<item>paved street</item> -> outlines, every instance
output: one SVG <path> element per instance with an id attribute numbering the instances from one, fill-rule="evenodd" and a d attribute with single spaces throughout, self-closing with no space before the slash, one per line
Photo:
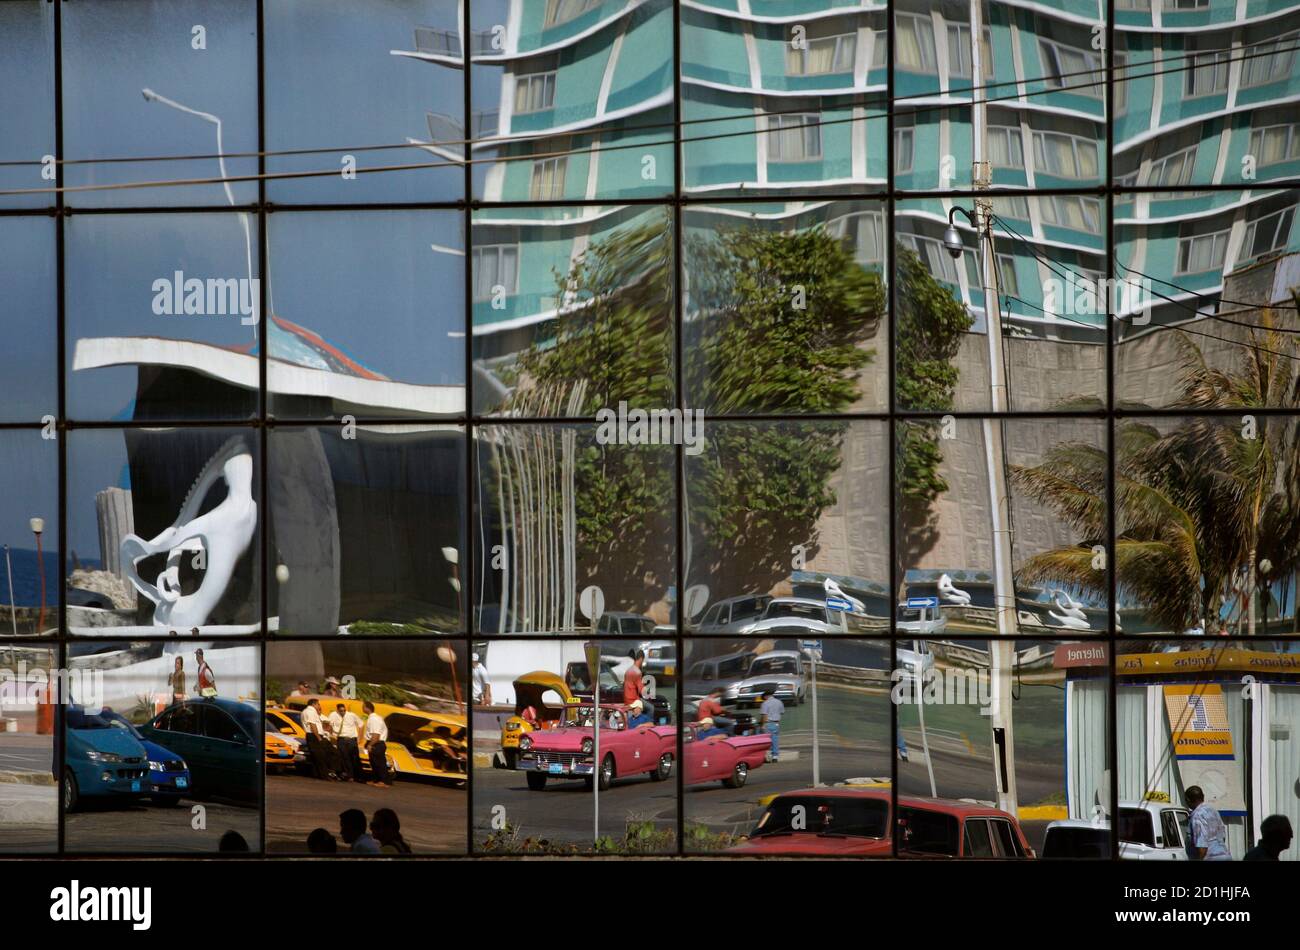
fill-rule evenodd
<path id="1" fill-rule="evenodd" d="M 268 852 L 306 852 L 306 838 L 313 829 L 323 826 L 338 839 L 338 814 L 349 808 L 360 808 L 369 818 L 377 808 L 387 807 L 395 810 L 401 823 L 401 834 L 416 853 L 465 852 L 467 792 L 444 783 L 398 780 L 391 788 L 381 789 L 358 783 L 337 783 L 318 780 L 311 776 L 290 774 L 266 777 L 266 839 Z"/>

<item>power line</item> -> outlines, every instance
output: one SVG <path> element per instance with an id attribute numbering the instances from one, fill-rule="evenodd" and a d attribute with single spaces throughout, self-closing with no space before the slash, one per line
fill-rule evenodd
<path id="1" fill-rule="evenodd" d="M 648 148 L 766 134 L 881 119 L 896 113 L 896 106 L 871 116 L 854 116 L 789 125 L 777 130 L 758 129 L 648 142 L 566 149 L 547 152 L 476 159 L 472 157 L 456 161 L 404 164 L 355 169 L 356 174 L 448 167 L 462 168 L 469 165 L 516 161 L 528 161 L 635 148 Z M 119 190 L 156 187 L 189 186 L 263 180 L 284 180 L 329 177 L 341 174 L 337 169 L 299 172 L 267 173 L 242 176 L 118 183 L 50 188 L 0 190 L 0 196 Z M 985 103 L 1026 99 L 1031 97 L 1106 85 L 1105 77 L 1093 82 L 1074 84 L 1000 97 L 984 98 Z M 904 110 L 910 115 L 959 107 L 963 104 L 942 103 L 918 106 Z M 1201 67 L 1194 65 L 1123 77 L 1123 81 L 1181 72 Z M 759 116 L 764 114 L 750 112 L 742 115 L 682 121 L 683 123 L 714 122 Z M 1277 55 L 1278 49 L 1263 53 L 1254 53 L 1230 58 L 1245 59 Z M 400 147 L 431 148 L 441 143 L 409 143 Z M 769 114 L 806 114 L 808 109 L 792 110 L 785 112 L 774 112 Z M 1269 183 L 1270 188 L 1285 187 L 1287 179 Z M 554 132 L 541 137 L 559 137 L 566 133 Z M 1084 74 L 1095 74 L 1100 70 L 1086 70 Z M 1015 80 L 1014 84 L 1018 85 L 1031 80 Z"/>
<path id="2" fill-rule="evenodd" d="M 1243 346 L 1258 352 L 1296 361 L 1300 361 L 1300 356 L 1279 352 L 1263 346 L 1245 341 L 1234 340 L 1195 330 L 1179 324 L 1157 324 L 1151 327 L 1152 331 L 1161 330 L 1173 330 L 1233 345 Z M 1030 250 L 1031 256 L 1057 276 L 1072 282 L 1082 276 L 1070 271 L 1063 273 L 1055 268 L 1054 263 L 1041 256 L 1029 241 L 997 215 L 994 216 L 1003 227 Z M 1009 299 L 1014 299 L 1048 316 L 1074 323 L 1095 332 L 1098 328 L 1091 324 L 1072 318 L 1067 315 L 1053 312 L 1020 297 L 1009 295 Z M 1208 314 L 1198 314 L 1203 317 L 1213 316 Z"/>
<path id="3" fill-rule="evenodd" d="M 732 115 L 690 119 L 671 122 L 604 125 L 570 131 L 542 132 L 522 137 L 496 135 L 476 138 L 449 139 L 440 141 L 390 143 L 370 145 L 304 148 L 182 155 L 134 156 L 53 160 L 57 165 L 81 165 L 209 160 L 221 158 L 231 159 L 362 152 L 398 149 L 461 146 L 490 146 L 564 135 L 596 135 L 672 128 L 676 125 L 689 125 L 744 120 L 753 118 L 808 113 L 808 107 L 793 107 L 785 110 L 753 110 Z M 1104 73 L 1105 66 L 952 88 L 894 98 L 896 103 L 938 95 L 952 95 Z M 1189 58 L 1209 52 L 1230 51 L 1232 47 L 1155 58 L 1142 64 L 1147 65 Z M 47 164 L 39 160 L 0 160 L 0 167 L 21 167 Z M 830 91 L 819 94 L 826 98 L 851 97 L 871 97 L 879 94 Z M 1055 87 L 1026 93 L 1024 98 L 1064 91 Z M 1258 55 L 1272 55 L 1290 50 L 1300 50 L 1298 45 Z M 954 108 L 962 104 L 931 105 L 931 108 Z M 1144 76 L 1136 75 L 1114 80 L 1122 83 Z M 756 96 L 762 96 L 767 90 L 749 90 Z M 923 110 L 908 108 L 908 114 Z M 1098 83 L 1089 83 L 1078 88 L 1086 88 Z M 810 94 L 817 95 L 819 90 L 809 90 Z"/>

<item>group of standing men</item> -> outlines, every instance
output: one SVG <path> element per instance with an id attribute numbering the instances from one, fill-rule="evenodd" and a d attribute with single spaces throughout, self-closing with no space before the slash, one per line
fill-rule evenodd
<path id="1" fill-rule="evenodd" d="M 377 713 L 373 704 L 368 701 L 361 704 L 365 719 L 348 709 L 344 702 L 338 702 L 333 710 L 324 714 L 319 699 L 312 697 L 302 711 L 301 723 L 306 735 L 308 758 L 317 778 L 334 781 L 354 781 L 385 788 L 391 785 L 387 760 L 388 730 L 383 717 Z M 366 749 L 371 778 L 366 780 L 360 756 L 360 748 Z"/>

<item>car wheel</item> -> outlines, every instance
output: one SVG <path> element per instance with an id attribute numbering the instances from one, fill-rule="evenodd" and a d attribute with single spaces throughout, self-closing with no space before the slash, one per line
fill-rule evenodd
<path id="1" fill-rule="evenodd" d="M 507 749 L 503 751 L 506 768 L 512 770 L 516 768 L 518 754 L 516 749 Z"/>
<path id="2" fill-rule="evenodd" d="M 729 788 L 740 788 L 744 786 L 747 780 L 748 766 L 743 762 L 738 762 L 735 767 L 732 774 L 729 778 L 723 780 L 723 784 Z"/>
<path id="3" fill-rule="evenodd" d="M 673 757 L 671 753 L 665 753 L 660 756 L 655 771 L 650 774 L 654 781 L 665 781 L 671 774 L 673 763 Z"/>
<path id="4" fill-rule="evenodd" d="M 180 804 L 180 797 L 173 795 L 159 795 L 151 797 L 151 801 L 156 805 L 162 807 L 174 807 Z"/>
<path id="5" fill-rule="evenodd" d="M 68 772 L 64 774 L 63 789 L 64 806 L 65 812 L 71 812 L 75 810 L 79 802 L 79 791 L 75 776 Z"/>
<path id="6" fill-rule="evenodd" d="M 603 760 L 599 772 L 599 789 L 603 791 L 607 790 L 610 786 L 615 775 L 615 771 L 614 758 L 612 754 L 607 754 Z"/>
<path id="7" fill-rule="evenodd" d="M 543 790 L 547 782 L 547 774 L 533 771 L 526 772 L 526 777 L 528 788 L 533 791 Z"/>

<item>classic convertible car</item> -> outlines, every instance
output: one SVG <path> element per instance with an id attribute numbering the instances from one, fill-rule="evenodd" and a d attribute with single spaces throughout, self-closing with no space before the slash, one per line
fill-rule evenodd
<path id="1" fill-rule="evenodd" d="M 544 790 L 548 779 L 584 779 L 589 788 L 598 773 L 600 790 L 606 790 L 614 780 L 648 773 L 652 780 L 663 781 L 671 775 L 676 746 L 676 727 L 647 724 L 627 729 L 628 706 L 600 706 L 601 725 L 599 735 L 600 769 L 595 766 L 595 736 L 592 705 L 567 705 L 564 725 L 552 729 L 535 731 L 519 738 L 517 770 L 525 772 L 529 790 Z"/>
<path id="2" fill-rule="evenodd" d="M 764 764 L 771 747 L 771 736 L 767 734 L 742 736 L 731 736 L 716 734 L 701 739 L 696 736 L 699 731 L 698 725 L 688 725 L 683 730 L 683 746 L 684 782 L 688 786 L 718 781 L 730 788 L 741 788 L 746 782 L 749 770 Z"/>
<path id="3" fill-rule="evenodd" d="M 899 795 L 897 818 L 891 821 L 890 788 L 838 786 L 811 788 L 779 795 L 770 804 L 747 841 L 727 850 L 746 855 L 785 854 L 850 855 L 886 857 L 893 855 L 892 832 L 899 833 L 898 854 L 903 857 L 1012 858 L 1035 858 L 1015 817 L 998 809 L 969 802 Z"/>
<path id="4" fill-rule="evenodd" d="M 425 777 L 451 781 L 462 787 L 466 783 L 468 767 L 466 720 L 464 715 L 436 713 L 376 702 L 375 710 L 384 720 L 388 730 L 387 755 L 389 770 L 399 777 Z M 289 710 L 301 711 L 313 697 L 319 700 L 323 711 L 329 712 L 339 704 L 365 720 L 362 700 L 341 698 L 333 696 L 297 694 L 286 697 L 285 704 Z M 363 744 L 359 752 L 362 763 L 368 765 L 368 757 Z"/>
<path id="5" fill-rule="evenodd" d="M 525 674 L 514 680 L 513 684 L 516 700 L 514 714 L 505 721 L 502 728 L 501 739 L 504 767 L 513 770 L 516 766 L 519 742 L 522 736 L 537 729 L 550 728 L 562 722 L 566 705 L 578 702 L 563 679 L 554 673 L 539 670 Z M 531 722 L 524 717 L 524 712 L 531 708 L 535 713 L 535 719 Z M 547 704 L 545 697 L 553 693 L 561 702 Z"/>

